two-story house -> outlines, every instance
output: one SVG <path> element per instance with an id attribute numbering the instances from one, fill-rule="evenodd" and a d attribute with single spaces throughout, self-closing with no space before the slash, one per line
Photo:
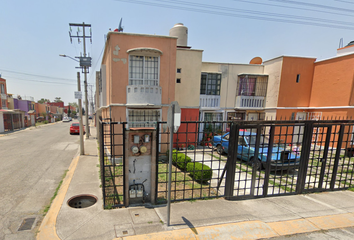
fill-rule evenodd
<path id="1" fill-rule="evenodd" d="M 101 77 L 99 85 L 99 106 L 103 118 L 109 118 L 115 121 L 128 121 L 128 128 L 135 127 L 148 127 L 155 126 L 156 121 L 167 120 L 167 112 L 170 102 L 175 100 L 176 42 L 176 37 L 116 32 L 109 32 L 107 36 L 101 68 Z"/>

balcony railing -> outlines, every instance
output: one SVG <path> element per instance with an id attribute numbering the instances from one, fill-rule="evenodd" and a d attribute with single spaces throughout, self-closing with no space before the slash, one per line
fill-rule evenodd
<path id="1" fill-rule="evenodd" d="M 161 105 L 162 88 L 159 86 L 136 85 L 135 85 L 128 85 L 127 88 L 127 104 L 137 104 L 137 105 L 141 104 L 146 105 L 144 104 L 155 105 Z"/>
<path id="2" fill-rule="evenodd" d="M 259 96 L 238 96 L 237 95 L 236 100 L 235 108 L 241 108 L 258 109 L 263 109 L 265 105 L 265 97 Z"/>
<path id="3" fill-rule="evenodd" d="M 220 96 L 218 95 L 200 95 L 200 108 L 203 109 L 213 109 L 220 108 Z"/>

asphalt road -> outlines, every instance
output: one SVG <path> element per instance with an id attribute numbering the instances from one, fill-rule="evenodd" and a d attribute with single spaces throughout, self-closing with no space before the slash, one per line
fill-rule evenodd
<path id="1" fill-rule="evenodd" d="M 45 125 L 35 128 L 31 128 L 2 136 L 0 136 L 0 239 L 19 239 L 23 240 L 30 239 L 35 239 L 36 232 L 43 218 L 43 210 L 49 203 L 54 194 L 56 189 L 74 157 L 78 154 L 79 144 L 79 135 L 69 135 L 69 129 L 70 123 L 57 122 L 59 123 Z M 31 230 L 18 231 L 23 223 L 23 219 L 35 218 L 33 224 L 29 221 L 21 227 L 30 227 Z"/>

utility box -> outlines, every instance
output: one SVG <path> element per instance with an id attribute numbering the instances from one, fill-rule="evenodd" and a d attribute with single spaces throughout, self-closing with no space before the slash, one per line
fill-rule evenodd
<path id="1" fill-rule="evenodd" d="M 155 204 L 156 186 L 156 130 L 153 128 L 132 128 L 126 131 L 125 144 L 126 147 L 125 152 L 125 203 L 126 207 L 132 204 L 142 205 L 146 203 Z"/>

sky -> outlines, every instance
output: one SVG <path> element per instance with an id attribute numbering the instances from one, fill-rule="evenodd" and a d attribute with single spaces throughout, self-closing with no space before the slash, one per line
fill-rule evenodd
<path id="1" fill-rule="evenodd" d="M 170 29 L 177 23 L 183 23 L 188 29 L 188 45 L 195 49 L 203 49 L 203 62 L 215 62 L 248 64 L 251 59 L 258 56 L 265 61 L 282 55 L 308 57 L 313 57 L 319 60 L 334 57 L 342 39 L 344 47 L 354 39 L 354 2 L 347 0 L 200 0 L 181 1 L 177 0 L 70 0 L 53 1 L 43 0 L 2 0 L 0 4 L 0 75 L 7 80 L 7 92 L 23 98 L 32 97 L 37 101 L 43 98 L 53 101 L 58 96 L 66 105 L 70 102 L 77 102 L 73 94 L 77 89 L 77 71 L 78 63 L 69 58 L 60 57 L 59 53 L 73 57 L 83 55 L 83 44 L 74 39 L 70 43 L 69 30 L 69 23 L 82 23 L 91 24 L 92 44 L 88 39 L 86 45 L 87 52 L 92 58 L 92 66 L 88 75 L 89 95 L 95 90 L 95 72 L 99 71 L 105 42 L 105 34 L 118 27 L 121 17 L 125 33 L 168 35 Z M 72 28 L 72 33 L 76 34 L 77 28 Z M 84 74 L 80 74 L 83 83 Z"/>

